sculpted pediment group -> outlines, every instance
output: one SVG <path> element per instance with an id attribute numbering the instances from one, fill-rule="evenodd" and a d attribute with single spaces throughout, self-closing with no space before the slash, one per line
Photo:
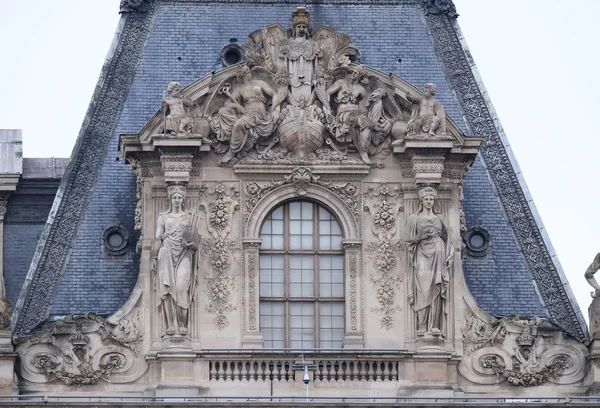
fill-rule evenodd
<path id="1" fill-rule="evenodd" d="M 422 93 L 401 79 L 358 64 L 360 52 L 347 35 L 325 25 L 311 31 L 308 11 L 300 7 L 292 14 L 292 28 L 286 30 L 279 24 L 273 24 L 252 33 L 243 47 L 246 57 L 246 62 L 203 78 L 183 90 L 179 83 L 171 81 L 164 93 L 161 109 L 139 134 L 141 144 L 163 145 L 166 139 L 195 139 L 218 155 L 220 165 L 277 163 L 282 164 L 320 164 L 337 163 L 381 167 L 381 161 L 406 138 L 421 139 L 444 139 L 460 143 L 464 136 L 447 116 L 443 107 L 435 97 L 436 85 L 426 82 Z"/>

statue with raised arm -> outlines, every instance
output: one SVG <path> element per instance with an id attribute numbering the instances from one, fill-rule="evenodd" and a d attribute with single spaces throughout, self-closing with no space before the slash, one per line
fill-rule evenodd
<path id="1" fill-rule="evenodd" d="M 160 214 L 157 221 L 157 226 L 153 251 L 153 270 L 155 274 L 156 289 L 159 299 L 159 309 L 163 320 L 165 336 L 177 335 L 186 336 L 189 329 L 189 309 L 194 297 L 196 286 L 196 268 L 197 262 L 196 257 L 199 241 L 197 230 L 198 213 L 193 214 L 185 209 L 184 202 L 186 194 L 186 187 L 181 185 L 172 185 L 167 188 L 169 204 L 169 210 Z"/>
<path id="2" fill-rule="evenodd" d="M 437 198 L 437 191 L 431 187 L 425 187 L 418 191 L 420 201 L 417 212 L 408 218 L 408 239 L 409 259 L 412 266 L 409 276 L 409 291 L 408 300 L 416 314 L 416 336 L 430 335 L 435 336 L 443 336 L 446 330 L 448 289 L 450 278 L 450 268 L 453 261 L 454 249 L 449 239 L 447 230 L 441 216 L 435 208 L 435 202 Z"/>
<path id="3" fill-rule="evenodd" d="M 406 99 L 413 104 L 413 108 L 412 113 L 407 125 L 407 136 L 427 135 L 432 136 L 446 136 L 445 110 L 440 102 L 434 98 L 436 91 L 436 86 L 432 83 L 425 83 L 423 97 L 415 97 L 407 92 Z"/>
<path id="4" fill-rule="evenodd" d="M 586 271 L 584 275 L 588 283 L 594 288 L 594 292 L 591 293 L 592 298 L 600 298 L 600 285 L 597 281 L 594 276 L 597 271 L 600 270 L 600 253 L 598 253 Z"/>
<path id="5" fill-rule="evenodd" d="M 229 140 L 229 149 L 219 163 L 223 164 L 227 163 L 239 153 L 249 151 L 256 145 L 257 141 L 267 139 L 272 135 L 275 125 L 272 110 L 277 109 L 274 102 L 268 110 L 268 98 L 273 98 L 276 94 L 272 87 L 265 81 L 253 78 L 252 72 L 248 66 L 242 66 L 236 77 L 235 85 L 231 88 L 229 84 L 225 84 L 217 91 L 227 96 L 226 103 L 218 110 L 218 119 L 220 131 L 219 140 Z"/>
<path id="6" fill-rule="evenodd" d="M 181 85 L 177 82 L 170 82 L 163 98 L 162 102 L 164 113 L 165 127 L 165 132 L 174 135 L 191 133 L 193 126 L 193 117 L 190 112 L 193 102 L 188 98 L 183 97 L 181 90 Z"/>

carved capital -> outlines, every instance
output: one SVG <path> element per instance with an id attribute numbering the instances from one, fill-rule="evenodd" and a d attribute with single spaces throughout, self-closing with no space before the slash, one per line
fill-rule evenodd
<path id="1" fill-rule="evenodd" d="M 347 240 L 343 240 L 342 245 L 345 250 L 352 249 L 358 250 L 362 248 L 363 244 L 361 240 L 353 240 L 345 239 Z"/>
<path id="2" fill-rule="evenodd" d="M 165 183 L 185 183 L 189 182 L 190 174 L 192 167 L 192 154 L 163 154 L 161 157 L 161 163 L 165 178 Z"/>
<path id="3" fill-rule="evenodd" d="M 260 248 L 262 241 L 262 239 L 258 238 L 243 238 L 242 241 L 243 248 L 247 249 L 256 248 Z"/>

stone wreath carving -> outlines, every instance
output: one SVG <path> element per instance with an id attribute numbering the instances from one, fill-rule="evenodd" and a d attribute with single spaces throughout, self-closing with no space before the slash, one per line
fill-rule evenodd
<path id="1" fill-rule="evenodd" d="M 246 211 L 245 216 L 246 222 L 252 211 L 258 202 L 268 193 L 276 188 L 286 185 L 293 185 L 298 195 L 301 196 L 306 195 L 308 187 L 311 184 L 323 187 L 335 194 L 343 201 L 356 219 L 358 219 L 358 199 L 359 193 L 358 188 L 355 184 L 348 182 L 337 183 L 332 181 L 323 181 L 307 167 L 298 167 L 293 169 L 291 173 L 283 177 L 282 180 L 261 184 L 255 182 L 245 183 L 244 190 L 247 196 L 245 202 Z"/>
<path id="2" fill-rule="evenodd" d="M 404 210 L 402 199 L 403 195 L 400 186 L 390 186 L 384 182 L 379 184 L 366 186 L 364 211 L 369 212 L 371 217 L 370 225 L 376 241 L 368 243 L 366 247 L 375 268 L 369 279 L 376 292 L 378 306 L 372 309 L 376 313 L 381 316 L 380 323 L 381 327 L 388 330 L 394 327 L 394 316 L 396 311 L 400 310 L 400 306 L 394 302 L 403 277 L 393 271 L 397 262 L 397 253 L 400 248 L 400 241 L 394 238 L 398 231 L 398 213 Z"/>
<path id="3" fill-rule="evenodd" d="M 131 367 L 134 358 L 139 357 L 139 344 L 143 336 L 139 312 L 138 308 L 114 325 L 101 317 L 92 313 L 84 315 L 72 315 L 43 328 L 41 334 L 27 339 L 19 343 L 16 349 L 21 358 L 21 377 L 33 382 L 47 382 L 58 380 L 69 386 L 81 386 L 97 384 L 100 380 L 108 381 L 112 373 L 122 372 Z"/>
<path id="4" fill-rule="evenodd" d="M 569 384 L 580 380 L 585 374 L 585 365 L 587 350 L 578 342 L 564 337 L 560 329 L 537 317 L 525 318 L 513 315 L 497 319 L 479 317 L 466 305 L 465 324 L 462 331 L 465 350 L 466 354 L 459 366 L 461 373 L 475 383 L 491 384 L 505 381 L 514 386 L 530 387 L 552 382 L 562 384 Z"/>
<path id="5" fill-rule="evenodd" d="M 235 276 L 231 269 L 232 256 L 231 251 L 235 243 L 228 238 L 231 231 L 233 215 L 240 208 L 237 199 L 239 191 L 234 187 L 227 189 L 223 183 L 217 183 L 211 192 L 209 185 L 204 185 L 201 190 L 201 196 L 206 197 L 209 201 L 200 203 L 200 208 L 204 210 L 206 217 L 206 225 L 210 238 L 203 240 L 203 251 L 207 254 L 212 272 L 211 276 L 206 278 L 207 286 L 206 290 L 208 295 L 207 311 L 215 313 L 214 324 L 220 331 L 229 325 L 228 314 L 237 309 L 232 300 L 234 290 Z"/>

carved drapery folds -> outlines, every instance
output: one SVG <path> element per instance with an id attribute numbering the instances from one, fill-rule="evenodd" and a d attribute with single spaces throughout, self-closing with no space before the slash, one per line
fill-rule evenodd
<path id="1" fill-rule="evenodd" d="M 437 191 L 431 187 L 426 187 L 419 190 L 419 204 L 416 212 L 408 218 L 406 237 L 410 267 L 409 272 L 408 286 L 409 290 L 408 299 L 416 315 L 416 337 L 425 337 L 442 338 L 446 335 L 449 299 L 448 294 L 451 276 L 451 271 L 454 255 L 454 249 L 448 229 L 436 205 Z"/>
<path id="2" fill-rule="evenodd" d="M 369 223 L 376 240 L 368 243 L 366 247 L 372 262 L 372 274 L 369 279 L 375 289 L 378 306 L 372 310 L 381 316 L 380 323 L 382 328 L 388 330 L 394 327 L 394 319 L 396 311 L 400 310 L 400 305 L 396 304 L 396 298 L 403 277 L 396 271 L 398 254 L 400 247 L 398 220 L 398 213 L 404 210 L 402 199 L 403 195 L 400 186 L 382 183 L 378 185 L 370 185 L 366 186 L 364 210 L 370 213 L 371 219 Z"/>
<path id="3" fill-rule="evenodd" d="M 496 319 L 473 312 L 470 307 L 466 305 L 463 330 L 463 338 L 465 353 L 463 360 L 459 365 L 460 372 L 468 379 L 478 384 L 494 384 L 504 382 L 513 386 L 528 387 L 539 386 L 546 383 L 563 384 L 572 384 L 582 379 L 586 371 L 586 360 L 587 350 L 582 344 L 571 341 L 563 336 L 561 329 L 538 317 L 526 318 L 515 315 Z"/>
<path id="4" fill-rule="evenodd" d="M 206 277 L 206 292 L 209 298 L 206 310 L 215 314 L 214 323 L 215 327 L 221 330 L 229 325 L 228 314 L 237 309 L 233 301 L 235 274 L 232 268 L 232 249 L 236 244 L 229 237 L 232 227 L 234 213 L 239 210 L 239 204 L 237 200 L 240 192 L 234 187 L 227 188 L 223 183 L 216 183 L 213 188 L 203 184 L 201 195 L 204 200 L 200 205 L 206 217 L 206 225 L 208 236 L 203 242 L 203 251 L 208 258 L 211 270 L 211 275 Z"/>
<path id="5" fill-rule="evenodd" d="M 68 386 L 80 386 L 93 385 L 101 381 L 117 383 L 128 380 L 129 375 L 139 370 L 136 366 L 143 366 L 143 357 L 140 361 L 140 345 L 143 335 L 143 329 L 141 323 L 140 311 L 137 308 L 114 325 L 98 315 L 92 314 L 70 316 L 44 327 L 41 333 L 18 343 L 16 350 L 22 357 L 20 376 L 34 383 L 44 383 L 58 380 Z"/>

